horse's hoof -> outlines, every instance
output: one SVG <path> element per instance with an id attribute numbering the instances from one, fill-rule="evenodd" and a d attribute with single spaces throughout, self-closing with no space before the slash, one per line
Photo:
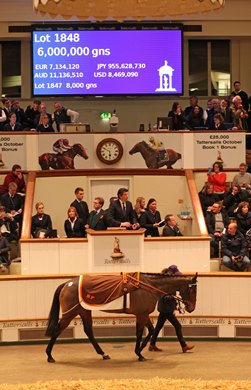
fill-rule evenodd
<path id="1" fill-rule="evenodd" d="M 47 358 L 47 362 L 51 363 L 55 363 L 55 361 L 53 357 L 52 356 Z"/>
<path id="2" fill-rule="evenodd" d="M 147 359 L 142 356 L 139 356 L 138 361 L 143 362 L 147 360 Z"/>
<path id="3" fill-rule="evenodd" d="M 109 355 L 103 355 L 103 360 L 110 360 L 111 359 Z"/>

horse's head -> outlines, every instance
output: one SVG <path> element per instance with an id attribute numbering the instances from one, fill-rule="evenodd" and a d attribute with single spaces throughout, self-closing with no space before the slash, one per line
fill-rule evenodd
<path id="1" fill-rule="evenodd" d="M 151 150 L 151 148 L 145 141 L 141 141 L 137 143 L 136 143 L 133 148 L 129 151 L 129 154 L 132 155 L 138 152 L 144 152 L 142 151 L 146 149 L 146 148 Z"/>
<path id="2" fill-rule="evenodd" d="M 185 306 L 186 311 L 190 313 L 194 311 L 196 306 L 197 286 L 197 272 L 196 274 L 192 279 L 188 279 L 185 283 L 181 285 L 178 289 L 180 293 L 183 302 Z"/>
<path id="3" fill-rule="evenodd" d="M 139 143 L 138 143 L 136 144 L 135 144 L 133 148 L 129 151 L 129 154 L 132 155 L 138 152 L 139 152 Z"/>
<path id="4" fill-rule="evenodd" d="M 85 148 L 79 143 L 78 144 L 74 144 L 73 147 L 72 147 L 76 154 L 79 155 L 85 159 L 88 159 L 88 156 Z"/>

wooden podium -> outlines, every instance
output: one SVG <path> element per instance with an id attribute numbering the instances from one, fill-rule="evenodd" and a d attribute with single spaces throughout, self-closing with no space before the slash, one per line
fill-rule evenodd
<path id="1" fill-rule="evenodd" d="M 88 272 L 117 272 L 124 271 L 122 272 L 139 271 L 144 269 L 144 235 L 145 229 L 133 230 L 127 230 L 112 228 L 111 230 L 101 231 L 96 231 L 91 229 L 87 229 L 88 247 Z"/>

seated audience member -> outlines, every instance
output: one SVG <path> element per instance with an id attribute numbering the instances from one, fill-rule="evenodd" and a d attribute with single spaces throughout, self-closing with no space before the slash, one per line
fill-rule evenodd
<path id="1" fill-rule="evenodd" d="M 0 131 L 3 131 L 4 127 L 4 126 L 6 123 L 6 115 L 3 109 L 0 107 Z"/>
<path id="2" fill-rule="evenodd" d="M 214 203 L 216 203 L 220 201 L 219 195 L 215 194 L 213 184 L 209 183 L 207 183 L 202 190 L 202 191 L 199 192 L 199 196 L 202 208 L 204 215 L 206 215 L 207 211 L 212 211 L 213 207 L 212 207 Z"/>
<path id="3" fill-rule="evenodd" d="M 225 172 L 223 172 L 223 166 L 220 162 L 215 162 L 212 167 L 212 170 L 208 171 L 208 182 L 212 184 L 213 184 L 214 189 L 214 193 L 218 194 L 220 198 L 222 200 L 226 191 L 226 179 L 227 177 Z"/>
<path id="4" fill-rule="evenodd" d="M 31 229 L 31 233 L 33 238 L 46 238 L 51 236 L 52 228 L 52 223 L 50 215 L 44 213 L 44 204 L 41 202 L 37 202 L 35 206 L 37 212 L 38 213 L 33 216 L 32 215 Z"/>
<path id="5" fill-rule="evenodd" d="M 206 213 L 205 219 L 208 232 L 211 238 L 210 245 L 210 256 L 213 257 L 217 256 L 218 258 L 219 252 L 219 242 L 223 233 L 227 227 L 229 222 L 229 219 L 226 211 L 222 207 L 221 203 L 216 201 L 213 205 L 211 210 Z"/>
<path id="6" fill-rule="evenodd" d="M 25 111 L 25 117 L 24 130 L 35 130 L 36 128 L 36 118 L 39 114 L 39 107 L 42 101 L 35 99 L 31 105 L 27 106 L 26 110 Z"/>
<path id="7" fill-rule="evenodd" d="M 14 112 L 10 112 L 8 116 L 8 121 L 4 126 L 4 131 L 22 131 L 22 125 L 18 122 L 17 121 L 16 114 Z"/>
<path id="8" fill-rule="evenodd" d="M 224 206 L 229 216 L 230 217 L 234 217 L 237 211 L 238 206 L 240 202 L 247 201 L 248 197 L 246 191 L 242 191 L 240 186 L 238 185 L 232 185 L 229 191 L 225 194 L 223 202 L 223 206 Z"/>
<path id="9" fill-rule="evenodd" d="M 140 225 L 140 220 L 142 216 L 142 215 L 145 211 L 145 206 L 146 202 L 144 197 L 138 197 L 136 200 L 135 207 L 134 205 L 134 210 L 137 216 L 137 219 Z"/>
<path id="10" fill-rule="evenodd" d="M 51 114 L 47 112 L 46 107 L 47 106 L 43 103 L 41 103 L 39 107 L 39 110 L 34 120 L 35 125 L 36 123 L 36 128 L 40 123 L 41 125 L 41 119 L 42 117 L 47 116 L 48 118 L 48 124 L 51 125 L 52 125 L 53 121 L 52 119 L 52 115 Z M 53 130 L 54 132 L 54 129 Z"/>
<path id="11" fill-rule="evenodd" d="M 159 312 L 159 317 L 158 315 L 157 323 L 150 341 L 149 350 L 150 351 L 158 352 L 163 350 L 156 346 L 157 337 L 160 331 L 163 327 L 167 319 L 175 329 L 176 333 L 178 339 L 183 352 L 184 353 L 194 348 L 194 345 L 187 344 L 183 336 L 182 327 L 175 314 L 175 310 L 177 310 L 177 300 L 170 294 L 163 294 L 159 300 L 157 308 Z M 182 273 L 178 269 L 177 265 L 172 265 L 166 269 L 162 270 L 161 274 L 167 274 L 171 276 L 182 276 Z"/>
<path id="12" fill-rule="evenodd" d="M 183 236 L 183 235 L 180 231 L 176 221 L 173 215 L 171 214 L 169 214 L 165 216 L 165 225 L 163 229 L 162 236 Z"/>
<path id="13" fill-rule="evenodd" d="M 241 163 L 239 166 L 239 173 L 234 176 L 233 180 L 232 185 L 238 185 L 240 186 L 242 190 L 246 190 L 248 193 L 248 195 L 251 195 L 251 174 L 247 172 L 247 168 L 248 168 L 246 163 Z"/>
<path id="14" fill-rule="evenodd" d="M 185 118 L 187 119 L 187 118 L 192 112 L 195 106 L 198 106 L 200 111 L 202 114 L 203 116 L 203 108 L 199 106 L 198 105 L 198 97 L 194 95 L 191 95 L 189 99 L 189 103 L 190 105 L 185 108 L 184 113 Z"/>
<path id="15" fill-rule="evenodd" d="M 245 271 L 250 264 L 250 260 L 247 255 L 247 243 L 245 238 L 242 233 L 238 231 L 236 223 L 230 223 L 228 227 L 227 231 L 222 237 L 222 247 L 223 257 L 222 261 L 225 266 L 235 271 Z"/>
<path id="16" fill-rule="evenodd" d="M 238 130 L 242 130 L 247 131 L 248 129 L 247 123 L 248 115 L 247 111 L 243 108 L 241 97 L 237 95 L 232 100 L 232 107 L 231 105 L 233 120 L 233 128 L 237 129 Z"/>
<path id="17" fill-rule="evenodd" d="M 199 128 L 204 127 L 204 123 L 203 110 L 201 113 L 200 107 L 196 105 L 193 109 L 191 113 L 186 117 L 186 125 L 188 129 L 193 130 L 197 128 Z"/>
<path id="18" fill-rule="evenodd" d="M 108 223 L 110 227 L 126 227 L 126 229 L 132 229 L 134 230 L 139 228 L 139 224 L 137 221 L 137 217 L 135 212 L 133 209 L 132 203 L 128 200 L 128 189 L 123 187 L 118 190 L 117 195 L 118 199 L 111 202 L 109 206 L 108 219 Z"/>
<path id="19" fill-rule="evenodd" d="M 8 253 L 10 252 L 10 246 L 8 240 L 4 237 L 2 235 L 0 231 L 0 269 L 4 268 L 4 265 L 9 265 L 10 263 L 9 257 Z"/>
<path id="20" fill-rule="evenodd" d="M 217 98 L 213 98 L 212 101 L 212 107 L 209 111 L 208 109 L 206 122 L 205 124 L 207 128 L 211 130 L 215 128 L 214 117 L 214 116 L 220 112 L 220 100 Z"/>
<path id="21" fill-rule="evenodd" d="M 15 221 L 19 223 L 19 233 L 21 233 L 22 220 L 23 214 L 23 197 L 17 193 L 17 185 L 15 182 L 11 182 L 8 187 L 9 189 L 8 193 L 3 194 L 1 200 L 2 206 L 4 206 L 6 210 L 6 212 L 11 214 L 15 220 Z"/>
<path id="22" fill-rule="evenodd" d="M 244 236 L 246 236 L 246 232 L 250 229 L 251 229 L 251 213 L 249 210 L 249 203 L 245 201 L 239 203 L 236 215 L 235 216 L 238 229 Z"/>
<path id="23" fill-rule="evenodd" d="M 78 238 L 85 237 L 85 227 L 83 221 L 79 218 L 75 207 L 69 207 L 68 211 L 67 212 L 68 219 L 64 221 L 64 229 L 67 237 L 70 238 Z"/>
<path id="24" fill-rule="evenodd" d="M 168 117 L 172 117 L 172 130 L 179 130 L 186 129 L 186 119 L 182 111 L 182 110 L 181 106 L 179 102 L 174 102 L 172 106 L 172 110 L 170 112 L 169 110 Z"/>
<path id="25" fill-rule="evenodd" d="M 224 122 L 224 118 L 220 113 L 216 113 L 213 118 L 213 121 L 214 123 L 211 129 L 214 130 L 227 130 L 225 125 Z"/>
<path id="26" fill-rule="evenodd" d="M 87 222 L 89 215 L 89 209 L 87 203 L 83 200 L 84 196 L 84 189 L 81 187 L 77 187 L 74 192 L 75 194 L 76 199 L 70 204 L 70 207 L 75 207 L 76 210 L 79 218 L 83 221 L 84 225 L 84 227 L 87 223 Z"/>
<path id="27" fill-rule="evenodd" d="M 18 99 L 17 101 L 16 99 L 12 101 L 12 109 L 10 110 L 16 114 L 17 122 L 21 124 L 23 130 L 24 127 L 25 119 L 25 114 L 23 108 L 20 107 L 20 103 Z"/>
<path id="28" fill-rule="evenodd" d="M 145 211 L 142 215 L 141 220 L 141 227 L 146 229 L 145 234 L 145 236 L 159 237 L 159 232 L 158 227 L 160 226 L 161 218 L 160 213 L 157 209 L 157 203 L 155 199 L 154 198 L 150 198 L 147 204 L 146 210 Z"/>
<path id="29" fill-rule="evenodd" d="M 18 236 L 18 226 L 12 215 L 10 213 L 6 213 L 5 207 L 4 206 L 0 206 L 0 231 L 3 237 L 5 237 L 8 241 L 9 242 L 14 241 L 18 241 L 19 237 Z"/>
<path id="30" fill-rule="evenodd" d="M 46 132 L 46 133 L 50 132 L 54 132 L 54 128 L 52 126 L 49 122 L 49 118 L 47 114 L 41 114 L 40 117 L 39 123 L 36 128 L 37 132 Z"/>
<path id="31" fill-rule="evenodd" d="M 95 197 L 93 203 L 94 210 L 91 211 L 89 215 L 87 221 L 87 225 L 86 223 L 85 228 L 90 228 L 94 230 L 106 230 L 107 226 L 107 219 L 106 214 L 104 209 L 103 211 L 104 199 L 101 197 Z"/>
<path id="32" fill-rule="evenodd" d="M 23 175 L 21 171 L 21 166 L 17 164 L 14 164 L 12 167 L 12 171 L 7 174 L 4 180 L 3 184 L 1 188 L 1 193 L 7 193 L 9 189 L 9 184 L 12 182 L 16 183 L 17 187 L 17 191 L 18 193 L 22 193 L 24 194 L 26 190 L 26 186 Z"/>

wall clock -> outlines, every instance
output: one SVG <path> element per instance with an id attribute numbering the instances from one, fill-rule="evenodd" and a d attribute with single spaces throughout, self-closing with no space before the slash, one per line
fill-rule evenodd
<path id="1" fill-rule="evenodd" d="M 119 162 L 123 155 L 123 149 L 122 145 L 118 140 L 111 138 L 106 138 L 99 142 L 99 143 L 96 150 L 97 156 L 101 162 L 102 162 L 106 164 L 113 164 Z"/>

